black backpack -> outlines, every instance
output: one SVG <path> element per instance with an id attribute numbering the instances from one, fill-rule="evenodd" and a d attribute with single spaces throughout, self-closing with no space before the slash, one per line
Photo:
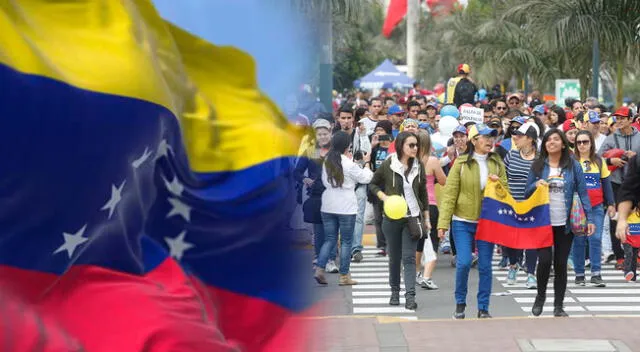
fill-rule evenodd
<path id="1" fill-rule="evenodd" d="M 457 84 L 455 89 L 454 96 L 454 104 L 458 107 L 466 103 L 473 104 L 474 102 L 477 91 L 475 84 L 470 81 L 470 80 L 466 78 L 462 78 Z"/>

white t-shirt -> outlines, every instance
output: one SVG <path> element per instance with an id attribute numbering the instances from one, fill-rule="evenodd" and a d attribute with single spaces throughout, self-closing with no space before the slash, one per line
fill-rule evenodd
<path id="1" fill-rule="evenodd" d="M 371 119 L 367 117 L 368 118 L 363 118 L 359 121 L 361 122 L 365 125 L 366 131 L 366 133 L 368 136 L 373 134 L 375 130 L 375 126 L 377 125 L 377 121 L 371 120 Z"/>
<path id="2" fill-rule="evenodd" d="M 403 187 L 405 199 L 407 203 L 410 213 L 412 217 L 416 217 L 420 215 L 420 210 L 418 202 L 416 196 L 412 187 L 411 183 L 409 183 L 406 177 L 403 177 Z"/>
<path id="3" fill-rule="evenodd" d="M 599 134 L 595 139 L 595 150 L 598 151 L 606 139 L 607 136 L 603 134 Z"/>
<path id="4" fill-rule="evenodd" d="M 565 226 L 567 223 L 567 212 L 564 193 L 565 191 L 565 182 L 564 175 L 561 174 L 561 168 L 552 168 L 550 170 L 548 182 L 549 183 L 550 209 L 550 218 L 552 226 Z"/>
<path id="5" fill-rule="evenodd" d="M 481 191 L 482 189 L 483 191 L 486 186 L 488 177 L 488 163 L 487 165 L 488 154 L 484 155 L 480 155 L 475 153 L 474 152 L 473 157 L 477 162 L 479 166 L 480 176 L 480 181 Z"/>

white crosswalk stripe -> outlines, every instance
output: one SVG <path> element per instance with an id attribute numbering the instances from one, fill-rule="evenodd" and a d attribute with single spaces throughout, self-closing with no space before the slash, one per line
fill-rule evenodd
<path id="1" fill-rule="evenodd" d="M 401 279 L 400 306 L 389 306 L 389 299 L 391 294 L 388 282 L 389 278 L 388 265 L 388 257 L 380 257 L 376 255 L 379 250 L 374 247 L 365 247 L 362 252 L 363 254 L 363 260 L 359 263 L 351 263 L 351 267 L 350 271 L 353 279 L 359 283 L 351 287 L 351 293 L 352 313 L 355 315 L 375 315 L 395 317 L 411 320 L 416 320 L 417 316 L 415 311 L 405 309 L 404 286 L 403 280 Z"/>
<path id="2" fill-rule="evenodd" d="M 621 271 L 615 270 L 615 264 L 602 264 L 601 275 L 607 286 L 602 288 L 596 287 L 590 283 L 589 268 L 586 269 L 586 286 L 574 284 L 575 272 L 569 268 L 567 289 L 565 297 L 565 309 L 572 317 L 583 316 L 634 316 L 640 312 L 640 284 L 626 282 Z M 507 270 L 498 267 L 501 257 L 502 256 L 495 254 L 492 262 L 494 279 L 496 279 L 508 294 L 512 295 L 514 299 L 523 311 L 530 314 L 537 290 L 525 288 L 526 275 L 523 271 L 518 272 L 517 283 L 513 285 L 507 285 Z M 551 315 L 553 311 L 553 301 L 554 297 L 553 286 L 553 276 L 549 281 L 547 292 L 547 298 L 542 315 Z M 570 314 L 574 311 L 578 314 Z"/>

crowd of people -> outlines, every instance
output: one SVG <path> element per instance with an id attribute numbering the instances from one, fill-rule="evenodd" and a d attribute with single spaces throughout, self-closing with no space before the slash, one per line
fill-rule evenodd
<path id="1" fill-rule="evenodd" d="M 335 113 L 320 114 L 310 121 L 313 132 L 303 140 L 295 172 L 305 221 L 313 225 L 315 254 L 314 277 L 320 285 L 328 285 L 327 273 L 339 273 L 338 285 L 357 285 L 350 275 L 350 263 L 363 261 L 362 242 L 367 207 L 373 209 L 378 255 L 389 257 L 390 305 L 400 305 L 400 275 L 404 273 L 406 309 L 417 310 L 416 285 L 428 290 L 439 289 L 432 277 L 438 253 L 450 253 L 455 271 L 455 319 L 464 319 L 468 292 L 468 278 L 472 267 L 477 266 L 479 275 L 477 318 L 490 318 L 490 301 L 492 282 L 492 259 L 496 251 L 503 256 L 499 267 L 508 271 L 507 284 L 515 284 L 521 271 L 526 273 L 526 288 L 538 290 L 532 312 L 536 317 L 542 313 L 550 277 L 554 277 L 554 317 L 567 316 L 563 304 L 570 267 L 574 272 L 576 285 L 607 286 L 601 275 L 602 263 L 613 261 L 627 281 L 635 283 L 638 258 L 640 215 L 640 118 L 634 105 L 621 106 L 611 112 L 596 99 L 568 99 L 563 106 L 543 101 L 538 91 L 526 96 L 523 92 L 479 98 L 467 77 L 470 69 L 468 65 L 459 65 L 457 78 L 448 85 L 444 102 L 439 102 L 436 96 L 422 95 L 418 84 L 407 95 L 384 90 L 377 96 L 362 92 L 337 100 Z M 509 248 L 475 238 L 485 187 L 489 181 L 501 183 L 517 201 L 525 200 L 540 186 L 549 192 L 550 221 L 553 231 L 553 247 L 520 249 Z M 460 121 L 446 137 L 448 144 L 438 151 L 433 135 L 441 133 L 439 121 L 467 104 L 484 111 L 483 122 Z M 406 216 L 393 220 L 384 212 L 384 203 L 392 196 L 402 196 L 407 204 Z M 579 219 L 584 223 L 582 231 L 575 230 Z M 586 267 L 591 273 L 586 280 Z"/>

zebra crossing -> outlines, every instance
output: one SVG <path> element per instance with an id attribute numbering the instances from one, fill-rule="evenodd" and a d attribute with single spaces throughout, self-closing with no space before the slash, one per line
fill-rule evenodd
<path id="1" fill-rule="evenodd" d="M 379 250 L 375 247 L 365 247 L 362 252 L 363 256 L 362 262 L 358 263 L 352 262 L 350 271 L 353 279 L 359 283 L 351 287 L 352 314 L 357 315 L 366 315 L 387 316 L 407 319 L 408 320 L 417 320 L 417 316 L 415 311 L 405 309 L 404 286 L 403 280 L 401 280 L 400 306 L 389 306 L 390 291 L 388 280 L 389 275 L 388 270 L 388 257 L 380 257 L 376 255 Z"/>
<path id="2" fill-rule="evenodd" d="M 626 282 L 621 271 L 615 269 L 615 265 L 603 263 L 601 272 L 602 278 L 606 283 L 608 287 L 598 288 L 589 283 L 590 273 L 587 268 L 586 272 L 587 286 L 579 286 L 574 283 L 575 274 L 573 270 L 569 269 L 567 289 L 565 297 L 565 309 L 572 317 L 593 316 L 640 316 L 640 284 Z M 527 289 L 525 285 L 526 275 L 522 270 L 518 274 L 518 282 L 514 285 L 507 285 L 507 270 L 498 268 L 502 255 L 495 254 L 493 260 L 493 275 L 503 288 L 507 295 L 511 295 L 524 313 L 530 314 L 537 290 L 533 289 Z M 546 301 L 543 314 L 549 316 L 553 311 L 553 276 L 548 285 Z"/>

